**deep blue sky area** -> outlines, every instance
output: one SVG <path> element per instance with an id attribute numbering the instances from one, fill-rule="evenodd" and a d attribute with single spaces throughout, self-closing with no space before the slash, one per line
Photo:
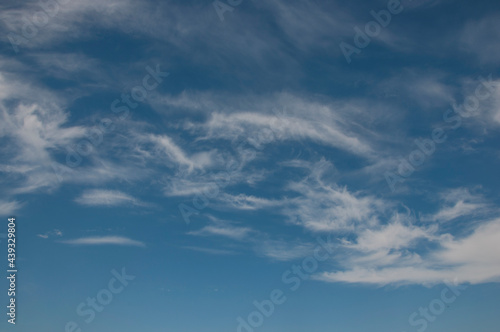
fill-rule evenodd
<path id="1" fill-rule="evenodd" d="M 0 331 L 123 332 L 281 332 L 326 331 L 421 332 L 498 332 L 500 287 L 500 150 L 500 5 L 499 1 L 405 0 L 350 1 L 220 0 L 213 1 L 39 0 L 35 1 L 3 1 L 0 5 L 0 222 L 0 252 L 3 274 L 8 277 L 8 217 L 16 217 L 16 295 L 8 295 L 10 284 L 5 277 L 0 279 L 0 303 L 3 307 Z M 15 321 L 6 314 L 12 297 L 16 300 Z"/>

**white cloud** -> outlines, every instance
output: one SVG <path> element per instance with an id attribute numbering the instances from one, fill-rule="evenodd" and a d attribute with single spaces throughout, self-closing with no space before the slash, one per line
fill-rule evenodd
<path id="1" fill-rule="evenodd" d="M 338 55 L 341 51 L 338 45 L 341 40 L 353 44 L 353 38 L 355 34 L 354 26 L 363 27 L 369 20 L 364 21 L 358 13 L 353 13 L 343 6 L 339 6 L 336 2 L 323 2 L 305 1 L 296 3 L 282 0 L 277 0 L 263 3 L 259 6 L 267 7 L 272 12 L 272 16 L 276 18 L 277 25 L 283 32 L 286 36 L 287 40 L 291 43 L 298 49 L 304 52 L 313 52 L 319 47 L 323 50 L 327 50 L 329 54 L 334 54 Z M 381 43 L 391 47 L 395 47 L 403 42 L 403 39 L 397 36 L 391 29 L 386 29 L 374 39 L 374 43 Z M 376 10 L 378 6 L 375 6 L 371 9 Z"/>
<path id="2" fill-rule="evenodd" d="M 500 125 L 500 80 L 497 79 L 497 80 L 493 82 L 494 87 L 492 93 L 491 101 L 489 104 L 490 109 L 489 111 L 492 117 L 492 118 L 497 125 Z"/>
<path id="3" fill-rule="evenodd" d="M 200 252 L 213 255 L 231 255 L 238 254 L 235 252 L 230 250 L 220 249 L 208 248 L 192 246 L 185 246 L 181 248 L 183 248 L 189 250 Z"/>
<path id="4" fill-rule="evenodd" d="M 240 210 L 257 210 L 261 209 L 274 207 L 279 206 L 283 206 L 284 202 L 280 200 L 274 200 L 242 194 L 234 195 L 224 193 L 220 198 L 220 201 L 226 204 L 232 208 Z"/>
<path id="5" fill-rule="evenodd" d="M 134 240 L 126 237 L 120 236 L 96 236 L 94 237 L 85 237 L 76 239 L 61 241 L 63 243 L 73 245 L 111 245 L 128 246 L 132 246 L 145 247 L 145 244 L 143 242 Z"/>
<path id="6" fill-rule="evenodd" d="M 60 237 L 63 236 L 63 232 L 58 229 L 54 229 L 54 230 L 46 232 L 42 234 L 37 234 L 38 237 L 46 239 L 52 236 Z"/>
<path id="7" fill-rule="evenodd" d="M 500 51 L 500 17 L 498 14 L 494 14 L 479 20 L 470 20 L 463 29 L 460 34 L 459 41 L 462 45 L 462 50 L 475 55 L 482 63 L 491 64 L 499 64 L 499 59 L 497 55 Z"/>
<path id="8" fill-rule="evenodd" d="M 2 151 L 9 160 L 9 165 L 0 165 L 0 172 L 5 172 L 10 183 L 9 194 L 34 192 L 41 189 L 52 189 L 60 185 L 51 167 L 54 160 L 52 155 L 53 151 L 62 150 L 71 145 L 78 139 L 83 138 L 86 130 L 83 126 L 68 126 L 68 113 L 64 111 L 65 103 L 62 99 L 50 92 L 33 86 L 14 75 L 2 72 L 0 76 L 0 138 L 8 140 L 9 144 L 2 145 Z"/>
<path id="9" fill-rule="evenodd" d="M 462 273 L 467 273 L 467 277 L 473 282 L 481 280 L 487 280 L 490 278 L 500 278 L 500 241 L 498 241 L 500 234 L 500 219 L 495 219 L 481 225 L 471 234 L 460 239 L 447 238 L 442 244 L 443 250 L 436 252 L 436 259 L 441 261 L 445 264 L 458 264 Z M 490 275 L 483 275 L 487 271 L 495 272 Z M 477 274 L 474 273 L 474 267 L 478 269 Z"/>
<path id="10" fill-rule="evenodd" d="M 434 284 L 457 278 L 462 282 L 466 282 L 474 284 L 496 281 L 500 281 L 500 243 L 498 239 L 500 235 L 500 219 L 495 219 L 482 224 L 470 234 L 464 237 L 456 239 L 451 234 L 443 234 L 436 236 L 427 230 L 420 229 L 413 227 L 404 229 L 399 225 L 397 235 L 393 232 L 387 232 L 387 228 L 380 233 L 375 233 L 375 238 L 366 240 L 369 235 L 365 234 L 356 245 L 361 249 L 372 249 L 372 254 L 367 255 L 361 251 L 347 251 L 344 256 L 338 256 L 343 267 L 335 272 L 324 272 L 314 277 L 317 279 L 330 282 L 362 283 L 382 285 L 391 284 Z M 416 247 L 411 252 L 412 245 L 406 245 L 399 239 L 393 239 L 389 237 L 402 235 L 412 242 L 425 240 L 433 241 L 437 248 L 418 255 Z M 402 249 L 397 252 L 385 250 L 390 247 Z"/>
<path id="11" fill-rule="evenodd" d="M 291 199 L 291 207 L 287 209 L 288 214 L 293 218 L 294 222 L 314 231 L 327 231 L 350 230 L 368 225 L 376 225 L 378 222 L 378 211 L 383 209 L 383 202 L 371 196 L 359 196 L 348 191 L 346 187 L 342 188 L 320 185 L 313 192 L 309 184 L 299 183 L 290 184 L 290 189 L 297 192 L 302 195 L 294 199 Z"/>
<path id="12" fill-rule="evenodd" d="M 114 190 L 109 190 L 94 189 L 86 191 L 79 197 L 74 200 L 79 204 L 90 206 L 117 206 L 128 205 L 143 206 L 147 205 L 147 204 L 131 196 L 120 191 Z"/>
<path id="13" fill-rule="evenodd" d="M 123 18 L 131 16 L 135 7 L 132 2 L 126 1 L 104 0 L 106 1 L 87 0 L 85 1 L 77 1 L 55 2 L 58 11 L 48 9 L 52 13 L 48 19 L 46 24 L 37 27 L 33 22 L 33 15 L 42 10 L 35 2 L 26 2 L 21 6 L 3 9 L 3 16 L 2 25 L 7 33 L 18 35 L 13 38 L 16 40 L 23 37 L 22 29 L 27 19 L 32 27 L 32 31 L 30 36 L 20 43 L 19 49 L 31 48 L 30 49 L 41 47 L 58 43 L 62 41 L 77 37 L 83 37 L 91 32 L 82 27 L 90 26 L 90 22 L 100 26 L 110 26 L 114 25 Z M 72 31 L 71 35 L 68 31 Z"/>
<path id="14" fill-rule="evenodd" d="M 453 96 L 456 91 L 450 84 L 445 83 L 448 75 L 435 69 L 431 71 L 422 71 L 415 69 L 405 69 L 400 71 L 396 74 L 389 78 L 380 82 L 375 89 L 379 91 L 389 98 L 395 98 L 407 105 L 409 100 L 413 101 L 416 105 L 427 109 L 431 109 L 448 107 L 453 100 Z"/>
<path id="15" fill-rule="evenodd" d="M 253 232 L 251 228 L 247 227 L 241 227 L 232 225 L 232 223 L 225 221 L 219 220 L 211 217 L 212 221 L 211 224 L 204 227 L 198 230 L 187 233 L 191 235 L 204 236 L 219 236 L 226 237 L 237 240 L 248 240 L 248 236 Z"/>
<path id="16" fill-rule="evenodd" d="M 194 196 L 200 194 L 205 195 L 211 199 L 223 200 L 228 197 L 223 193 L 224 188 L 237 184 L 245 184 L 253 186 L 258 182 L 264 179 L 267 173 L 265 170 L 255 169 L 248 169 L 244 168 L 252 161 L 244 153 L 238 152 L 240 159 L 228 153 L 218 155 L 217 161 L 214 166 L 205 170 L 199 168 L 189 172 L 189 169 L 177 169 L 175 176 L 169 175 L 162 175 L 157 182 L 162 185 L 165 196 Z"/>
<path id="17" fill-rule="evenodd" d="M 160 113 L 166 107 L 177 109 L 184 108 L 199 113 L 208 118 L 205 122 L 186 122 L 183 128 L 202 136 L 205 140 L 222 139 L 233 142 L 239 140 L 246 141 L 252 146 L 259 149 L 268 144 L 274 144 L 286 141 L 297 141 L 310 140 L 331 147 L 337 148 L 349 153 L 369 158 L 376 157 L 377 153 L 373 146 L 380 139 L 380 135 L 367 128 L 365 124 L 372 124 L 379 114 L 386 114 L 392 109 L 387 105 L 383 105 L 367 98 L 330 100 L 323 98 L 314 98 L 288 93 L 277 93 L 268 95 L 230 96 L 222 94 L 190 93 L 184 93 L 176 97 L 162 96 L 155 107 Z"/>
<path id="18" fill-rule="evenodd" d="M 214 190 L 214 182 L 207 182 L 208 179 L 199 179 L 193 178 L 189 179 L 177 178 L 172 178 L 168 177 L 168 179 L 165 183 L 161 183 L 164 185 L 164 192 L 166 196 L 194 196 L 201 193 L 210 192 L 210 190 Z"/>
<path id="19" fill-rule="evenodd" d="M 255 247 L 255 251 L 259 254 L 277 261 L 288 261 L 304 257 L 312 253 L 314 246 L 308 243 L 302 243 L 294 242 L 290 243 L 285 241 L 279 240 L 266 240 L 262 241 L 258 241 Z"/>
<path id="20" fill-rule="evenodd" d="M 65 79 L 72 79 L 76 75 L 96 75 L 99 77 L 92 77 L 97 81 L 102 81 L 104 79 L 97 69 L 99 68 L 99 62 L 80 53 L 38 53 L 34 55 L 34 57 L 38 63 L 39 67 L 44 69 L 49 74 L 53 77 Z"/>
<path id="21" fill-rule="evenodd" d="M 323 161 L 315 164 L 311 171 L 311 175 L 299 182 L 289 182 L 288 189 L 299 194 L 299 196 L 294 198 L 290 198 L 288 206 L 284 208 L 284 213 L 290 217 L 293 223 L 301 225 L 310 230 L 315 231 L 334 231 L 362 229 L 371 226 L 373 227 L 379 223 L 378 217 L 390 204 L 372 196 L 349 192 L 346 187 L 339 187 L 335 184 L 330 184 L 323 179 L 332 166 L 330 163 Z"/>
<path id="22" fill-rule="evenodd" d="M 155 149 L 159 152 L 156 155 L 157 158 L 162 152 L 178 165 L 187 167 L 189 171 L 196 169 L 203 168 L 212 165 L 212 153 L 208 152 L 204 152 L 196 153 L 190 156 L 189 156 L 176 144 L 175 144 L 171 138 L 165 135 L 149 135 L 148 139 L 156 145 Z"/>
<path id="23" fill-rule="evenodd" d="M 355 33 L 352 29 L 353 19 L 347 12 L 332 2 L 330 3 L 303 2 L 293 3 L 279 0 L 270 2 L 262 3 L 261 5 L 270 9 L 273 13 L 278 25 L 286 35 L 288 39 L 300 49 L 304 51 L 309 52 L 320 45 L 323 49 L 327 48 L 331 51 L 337 53 L 338 51 L 338 36 L 349 37 Z"/>
<path id="24" fill-rule="evenodd" d="M 358 267 L 348 271 L 330 272 L 326 272 L 320 275 L 313 277 L 319 280 L 330 282 L 336 282 L 357 283 L 383 285 L 390 284 L 426 284 L 439 283 L 445 280 L 452 280 L 457 276 L 452 271 L 434 270 L 409 266 L 402 267 L 399 267 L 378 269 L 369 269 Z"/>
<path id="25" fill-rule="evenodd" d="M 23 204 L 17 201 L 8 201 L 0 200 L 0 215 L 11 216 L 22 207 Z"/>
<path id="26" fill-rule="evenodd" d="M 202 236 L 226 237 L 234 240 L 239 241 L 238 246 L 252 249 L 256 254 L 278 261 L 287 261 L 292 260 L 306 256 L 312 252 L 313 248 L 313 244 L 296 241 L 289 242 L 282 240 L 271 239 L 268 234 L 255 230 L 249 227 L 241 226 L 233 222 L 218 219 L 210 216 L 210 223 L 198 230 L 188 232 L 189 235 Z"/>
<path id="27" fill-rule="evenodd" d="M 394 222 L 389 224 L 385 225 L 378 229 L 367 229 L 360 232 L 355 245 L 350 245 L 349 247 L 357 250 L 370 252 L 369 251 L 389 250 L 393 249 L 397 250 L 411 247 L 415 241 L 426 238 L 433 238 L 429 232 L 430 231 L 411 225 L 404 225 L 399 222 Z"/>
<path id="28" fill-rule="evenodd" d="M 298 116 L 283 118 L 278 118 L 272 115 L 267 115 L 256 113 L 239 113 L 231 114 L 213 113 L 211 119 L 205 124 L 211 138 L 217 137 L 229 139 L 233 139 L 238 136 L 248 137 L 250 143 L 258 147 L 262 144 L 286 140 L 296 140 L 309 139 L 339 148 L 356 154 L 365 155 L 369 155 L 372 151 L 368 144 L 357 137 L 339 128 L 339 124 L 325 118 L 323 122 Z M 323 109 L 326 118 L 328 110 Z M 313 111 L 309 108 L 309 112 Z"/>
<path id="29" fill-rule="evenodd" d="M 449 190 L 440 195 L 443 202 L 444 202 L 439 210 L 435 213 L 430 215 L 426 215 L 421 218 L 424 221 L 448 222 L 461 217 L 474 215 L 480 213 L 484 213 L 489 211 L 488 206 L 480 195 L 472 195 L 466 188 L 459 188 L 457 189 Z"/>
<path id="30" fill-rule="evenodd" d="M 455 205 L 449 207 L 445 207 L 433 216 L 432 215 L 433 220 L 443 222 L 449 221 L 465 215 L 468 215 L 475 211 L 483 206 L 482 204 L 477 204 L 467 203 L 461 200 L 457 202 L 456 201 Z"/>
<path id="31" fill-rule="evenodd" d="M 474 129 L 482 135 L 489 133 L 484 129 L 496 129 L 500 122 L 500 79 L 496 77 L 490 72 L 486 72 L 476 77 L 463 79 L 462 86 L 462 98 L 454 101 L 452 105 L 455 112 L 463 116 L 462 122 L 465 127 Z M 478 103 L 476 108 L 475 105 L 471 108 L 470 100 L 476 100 Z"/>

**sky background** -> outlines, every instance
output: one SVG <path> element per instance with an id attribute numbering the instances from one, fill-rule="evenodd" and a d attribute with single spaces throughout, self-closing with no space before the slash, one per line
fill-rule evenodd
<path id="1" fill-rule="evenodd" d="M 7 217 L 17 217 L 17 325 L 11 326 L 3 313 L 0 331 L 72 331 L 66 325 L 72 321 L 83 331 L 213 332 L 238 330 L 238 317 L 246 318 L 257 309 L 252 302 L 268 300 L 273 289 L 281 289 L 287 299 L 253 331 L 341 331 L 408 332 L 413 331 L 498 332 L 500 282 L 500 152 L 500 2 L 491 0 L 338 1 L 212 1 L 45 0 L 0 2 L 0 216 L 5 220 L 0 233 L 7 234 Z M 115 269 L 136 277 L 88 324 L 76 308 L 108 287 Z M 409 317 L 440 299 L 448 281 L 466 288 L 436 316 L 417 325 Z M 318 264 L 296 290 L 283 277 L 306 261 Z M 326 260 L 319 262 L 314 254 L 328 238 L 331 251 Z M 393 12 L 384 28 L 373 24 L 373 13 L 388 13 Z M 6 278 L 0 281 L 1 304 L 8 305 Z M 6 241 L 0 235 L 0 246 L 7 256 Z"/>

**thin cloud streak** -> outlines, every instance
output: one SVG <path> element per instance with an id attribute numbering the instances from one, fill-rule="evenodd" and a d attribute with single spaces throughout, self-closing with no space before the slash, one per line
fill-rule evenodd
<path id="1" fill-rule="evenodd" d="M 142 242 L 125 237 L 121 236 L 96 236 L 94 237 L 85 237 L 76 239 L 60 241 L 62 243 L 72 245 L 93 246 L 106 245 L 129 246 L 143 247 L 147 246 Z"/>
<path id="2" fill-rule="evenodd" d="M 75 199 L 75 202 L 82 205 L 91 206 L 120 206 L 127 205 L 144 206 L 148 205 L 131 196 L 120 191 L 114 190 L 105 190 L 96 189 L 84 191 L 81 196 Z"/>

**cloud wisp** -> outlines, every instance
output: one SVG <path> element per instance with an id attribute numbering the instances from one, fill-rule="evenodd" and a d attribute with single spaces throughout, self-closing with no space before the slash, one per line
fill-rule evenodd
<path id="1" fill-rule="evenodd" d="M 98 246 L 104 245 L 127 246 L 143 247 L 147 246 L 143 242 L 131 239 L 127 237 L 119 236 L 96 236 L 92 237 L 84 237 L 75 239 L 60 241 L 62 243 L 71 245 L 84 246 Z"/>
<path id="2" fill-rule="evenodd" d="M 113 190 L 91 189 L 93 190 L 88 190 L 82 193 L 82 195 L 75 199 L 76 203 L 87 206 L 103 206 L 107 207 L 128 205 L 135 206 L 148 206 L 148 204 L 137 199 L 127 194 L 117 190 Z"/>

